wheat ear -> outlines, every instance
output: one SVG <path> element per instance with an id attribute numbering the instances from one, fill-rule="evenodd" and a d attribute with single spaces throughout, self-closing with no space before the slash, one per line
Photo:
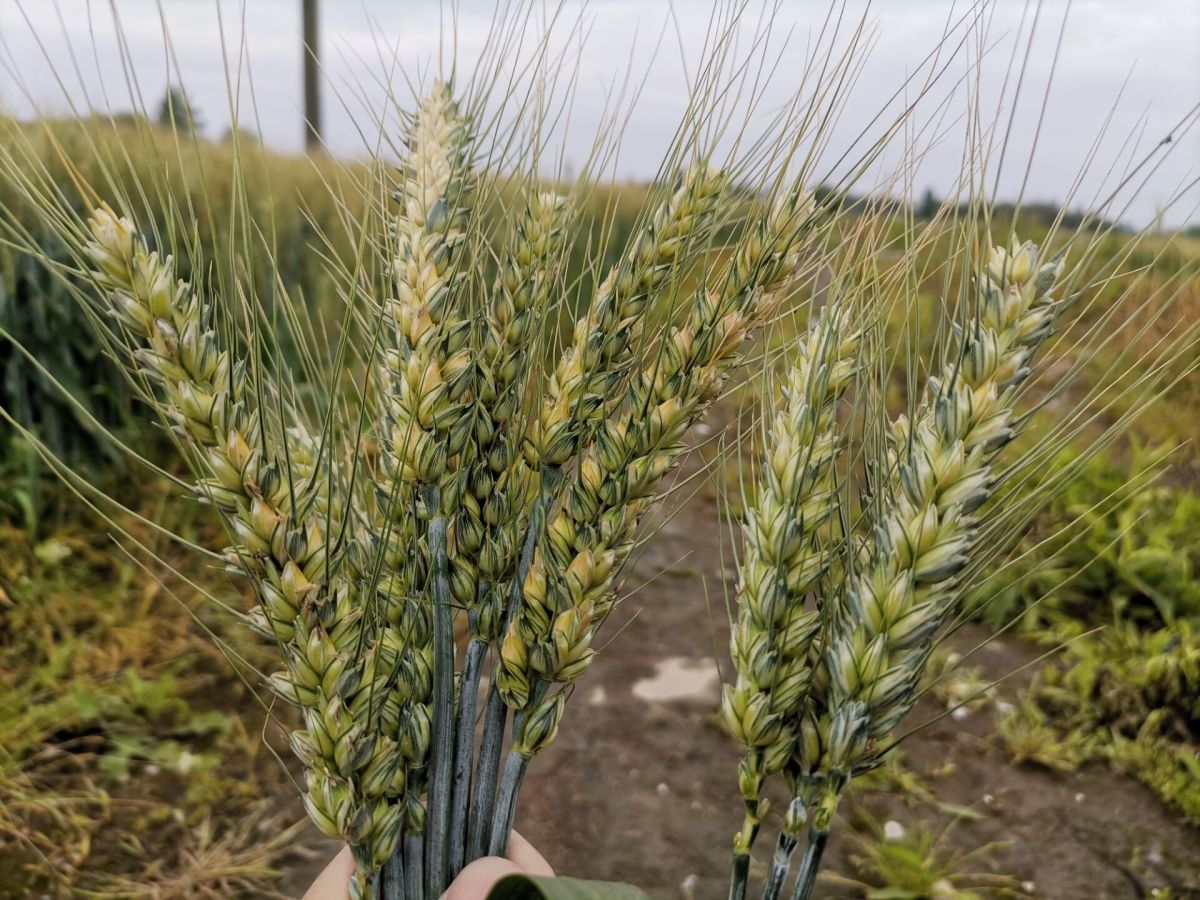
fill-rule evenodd
<path id="1" fill-rule="evenodd" d="M 638 519 L 651 502 L 660 479 L 680 460 L 685 448 L 680 441 L 690 425 L 706 413 L 738 358 L 745 337 L 791 289 L 800 263 L 800 249 L 813 217 L 808 195 L 793 190 L 740 244 L 719 290 L 698 290 L 683 324 L 672 327 L 660 343 L 658 356 L 632 380 L 622 409 L 604 422 L 583 454 L 562 505 L 536 551 L 524 586 L 523 601 L 503 640 L 497 684 L 506 703 L 523 713 L 509 756 L 491 839 L 491 853 L 503 852 L 512 823 L 513 801 L 528 759 L 554 740 L 566 698 L 561 691 L 549 693 L 551 684 L 571 682 L 586 670 L 595 652 L 590 647 L 596 629 L 613 608 L 612 583 L 632 547 Z"/>
<path id="2" fill-rule="evenodd" d="M 802 782 L 821 781 L 821 797 L 813 816 L 810 848 L 792 897 L 798 900 L 808 897 L 840 793 L 854 773 L 877 763 L 884 738 L 912 707 L 936 631 L 944 623 L 957 595 L 958 577 L 968 560 L 976 530 L 975 511 L 988 499 L 993 477 L 991 459 L 1014 438 L 1018 424 L 1014 406 L 1018 387 L 1028 375 L 1035 350 L 1051 330 L 1060 301 L 1051 293 L 1064 267 L 1061 258 L 1040 265 L 1036 246 L 1014 243 L 1007 249 L 995 247 L 977 281 L 979 308 L 975 320 L 957 333 L 959 353 L 938 379 L 930 379 L 927 401 L 912 421 L 900 416 L 891 439 L 893 486 L 860 571 L 852 576 L 841 608 L 836 612 L 824 651 L 824 711 L 807 729 L 796 759 Z"/>
<path id="3" fill-rule="evenodd" d="M 387 427 L 383 453 L 390 482 L 384 489 L 402 540 L 417 530 L 416 520 L 425 521 L 423 559 L 414 559 L 408 548 L 399 547 L 390 574 L 400 576 L 400 589 L 422 597 L 432 611 L 432 685 L 428 697 L 419 697 L 404 684 L 397 688 L 409 694 L 405 708 L 432 729 L 427 743 L 412 747 L 425 755 L 407 760 L 411 771 L 422 770 L 427 756 L 430 762 L 427 821 L 420 814 L 419 787 L 412 776 L 406 804 L 410 836 L 426 835 L 425 891 L 434 898 L 445 890 L 453 747 L 455 658 L 447 528 L 463 490 L 457 458 L 470 439 L 473 381 L 469 338 L 470 322 L 461 314 L 462 252 L 466 238 L 470 181 L 470 130 L 446 82 L 437 82 L 406 125 L 407 155 L 397 196 L 400 207 L 393 224 L 395 244 L 393 271 L 396 295 L 385 307 L 395 331 L 396 345 L 385 354 L 382 381 Z M 411 880 L 414 860 L 405 867 Z"/>
<path id="4" fill-rule="evenodd" d="M 848 305 L 826 306 L 817 322 L 797 345 L 795 360 L 783 389 L 784 401 L 769 429 L 754 502 L 747 511 L 737 596 L 738 615 L 731 637 L 731 651 L 737 682 L 724 688 L 722 710 L 725 726 L 744 747 L 737 777 L 746 809 L 743 827 L 735 837 L 730 900 L 744 898 L 751 850 L 768 805 L 761 795 L 765 778 L 782 771 L 793 755 L 799 736 L 798 724 L 812 677 L 811 649 L 821 623 L 819 611 L 806 603 L 826 567 L 828 557 L 818 534 L 835 508 L 831 471 L 841 445 L 836 420 L 838 403 L 855 374 L 860 335 L 850 327 Z M 804 806 L 793 805 L 785 817 L 785 832 L 794 841 L 804 825 Z"/>
<path id="5" fill-rule="evenodd" d="M 323 831 L 352 845 L 357 865 L 356 892 L 365 892 L 367 875 L 382 863 L 397 841 L 401 823 L 398 809 L 388 806 L 386 794 L 396 776 L 397 762 L 392 742 L 376 733 L 370 699 L 379 685 L 371 652 L 358 656 L 369 643 L 353 584 L 338 576 L 338 561 L 329 557 L 321 523 L 320 503 L 294 494 L 282 447 L 268 439 L 263 424 L 238 392 L 244 373 L 220 347 L 209 323 L 213 309 L 175 275 L 174 261 L 149 250 L 131 222 L 100 208 L 90 218 L 91 241 L 85 246 L 96 282 L 108 291 L 115 319 L 134 343 L 134 367 L 159 388 L 152 398 L 193 452 L 193 461 L 202 475 L 195 490 L 224 513 L 234 545 L 224 553 L 231 568 L 250 577 L 261 603 L 250 621 L 279 643 L 287 669 L 270 677 L 271 689 L 300 708 L 305 727 L 291 735 L 292 746 L 306 766 L 307 790 L 304 801 L 310 816 Z M 294 442 L 298 463 L 312 441 L 301 438 Z"/>
<path id="6" fill-rule="evenodd" d="M 687 249 L 706 234 L 728 179 L 700 164 L 684 173 L 680 185 L 655 209 L 650 222 L 593 294 L 587 311 L 574 325 L 572 343 L 565 349 L 545 385 L 539 411 L 529 426 L 522 450 L 539 488 L 527 518 L 521 558 L 500 629 L 505 633 L 521 600 L 520 594 L 532 559 L 533 547 L 541 540 L 546 514 L 559 492 L 562 470 L 622 393 L 621 386 L 634 360 L 644 315 L 668 286 L 673 272 L 687 257 Z M 471 814 L 468 855 L 473 859 L 487 852 L 508 708 L 494 683 L 487 702 L 476 777 L 475 808 Z"/>
<path id="7" fill-rule="evenodd" d="M 556 193 L 534 191 L 508 245 L 483 322 L 479 339 L 471 467 L 455 523 L 454 579 L 471 584 L 476 593 L 467 604 L 469 633 L 460 686 L 453 773 L 453 792 L 450 825 L 450 875 L 454 878 L 467 862 L 468 814 L 471 794 L 477 697 L 484 659 L 491 642 L 497 637 L 532 504 L 538 489 L 534 472 L 523 458 L 520 445 L 524 429 L 525 373 L 530 361 L 530 346 L 536 341 L 565 250 L 567 201 Z"/>

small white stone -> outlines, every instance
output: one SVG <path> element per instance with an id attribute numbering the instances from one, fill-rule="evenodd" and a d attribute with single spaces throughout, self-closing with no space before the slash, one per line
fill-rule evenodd
<path id="1" fill-rule="evenodd" d="M 952 711 L 951 718 L 956 721 L 962 721 L 970 717 L 970 710 L 965 706 L 959 706 Z"/>
<path id="2" fill-rule="evenodd" d="M 995 703 L 995 708 L 998 713 L 1005 716 L 1009 715 L 1013 712 L 1015 708 L 1012 703 L 1002 700 L 997 700 Z"/>
<path id="3" fill-rule="evenodd" d="M 1085 798 L 1085 794 L 1082 792 L 1077 792 L 1074 797 L 1076 803 L 1082 803 Z"/>
<path id="4" fill-rule="evenodd" d="M 907 832 L 904 826 L 896 820 L 887 820 L 883 827 L 883 833 L 886 840 L 895 842 L 903 840 L 906 836 Z"/>
<path id="5" fill-rule="evenodd" d="M 603 685 L 596 685 L 589 694 L 588 703 L 593 706 L 599 706 L 604 705 L 607 701 L 607 692 Z"/>
<path id="6" fill-rule="evenodd" d="M 989 793 L 982 796 L 982 800 L 984 804 L 991 806 L 995 804 L 995 797 Z"/>
<path id="7" fill-rule="evenodd" d="M 180 754 L 176 766 L 176 770 L 181 774 L 187 774 L 192 771 L 196 764 L 201 761 L 201 757 L 186 750 Z"/>
<path id="8" fill-rule="evenodd" d="M 712 434 L 712 427 L 708 424 L 704 422 L 700 422 L 694 426 L 694 430 L 697 435 L 701 437 L 706 437 Z"/>
<path id="9" fill-rule="evenodd" d="M 945 661 L 948 666 L 956 666 L 961 660 L 961 655 L 956 652 L 951 652 L 946 655 Z"/>
<path id="10" fill-rule="evenodd" d="M 632 692 L 640 700 L 656 703 L 666 703 L 682 701 L 708 703 L 715 703 L 720 695 L 720 676 L 714 660 L 707 657 L 682 657 L 676 656 L 661 660 L 656 664 L 654 675 L 640 679 L 633 685 Z"/>
<path id="11" fill-rule="evenodd" d="M 664 782 L 660 782 L 656 787 L 657 794 L 661 797 L 666 797 L 670 793 L 670 789 L 668 785 Z"/>
<path id="12" fill-rule="evenodd" d="M 694 873 L 687 876 L 680 885 L 680 892 L 684 900 L 694 900 L 695 894 L 699 881 L 698 876 Z"/>
<path id="13" fill-rule="evenodd" d="M 1021 883 L 1022 890 L 1026 893 L 1031 894 L 1035 891 L 1036 887 L 1035 882 L 1031 881 L 1025 881 Z"/>

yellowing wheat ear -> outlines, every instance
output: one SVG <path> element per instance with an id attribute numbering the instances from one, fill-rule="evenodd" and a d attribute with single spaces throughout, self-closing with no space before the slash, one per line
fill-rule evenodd
<path id="1" fill-rule="evenodd" d="M 426 891 L 437 897 L 444 891 L 452 759 L 455 657 L 453 638 L 453 585 L 449 565 L 449 528 L 463 493 L 459 476 L 472 433 L 475 375 L 470 346 L 471 328 L 461 293 L 471 250 L 467 234 L 471 183 L 469 122 L 461 115 L 449 83 L 436 83 L 409 122 L 393 232 L 395 241 L 392 272 L 396 296 L 384 306 L 395 341 L 384 355 L 385 468 L 392 481 L 381 489 L 399 540 L 411 543 L 395 547 L 389 572 L 407 603 L 418 602 L 431 611 L 431 628 L 415 620 L 421 613 L 401 611 L 392 621 L 414 677 L 397 683 L 401 746 L 406 752 L 406 876 L 412 893 L 424 870 Z M 474 601 L 473 585 L 460 590 L 459 602 Z M 424 678 L 425 666 L 432 666 L 432 679 Z M 415 626 L 404 630 L 406 614 Z M 424 542 L 424 549 L 414 548 L 413 539 Z"/>

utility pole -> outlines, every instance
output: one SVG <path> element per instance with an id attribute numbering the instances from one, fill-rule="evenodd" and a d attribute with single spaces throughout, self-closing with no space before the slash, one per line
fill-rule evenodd
<path id="1" fill-rule="evenodd" d="M 304 89 L 305 139 L 306 148 L 311 152 L 321 148 L 320 92 L 319 79 L 319 55 L 318 0 L 301 0 L 303 15 L 303 71 Z"/>

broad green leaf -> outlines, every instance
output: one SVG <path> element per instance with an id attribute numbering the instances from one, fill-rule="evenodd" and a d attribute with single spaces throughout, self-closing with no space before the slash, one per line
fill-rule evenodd
<path id="1" fill-rule="evenodd" d="M 648 900 L 648 895 L 637 888 L 627 884 L 614 882 L 591 881 L 569 878 L 556 878 L 520 875 L 510 875 L 498 882 L 489 893 L 488 900 Z"/>

